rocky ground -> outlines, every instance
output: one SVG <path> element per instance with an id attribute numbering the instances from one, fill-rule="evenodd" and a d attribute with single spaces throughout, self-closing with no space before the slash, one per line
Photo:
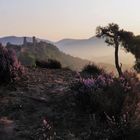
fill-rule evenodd
<path id="1" fill-rule="evenodd" d="M 48 120 L 50 128 L 49 129 L 48 135 L 54 135 L 56 140 L 75 140 L 86 139 L 87 135 L 84 130 L 88 129 L 89 125 L 87 125 L 89 119 L 87 119 L 89 116 L 78 111 L 75 105 L 73 94 L 68 86 L 72 83 L 71 82 L 75 81 L 76 73 L 72 71 L 67 69 L 57 70 L 51 70 L 36 68 L 29 68 L 27 74 L 22 81 L 19 82 L 14 85 L 5 86 L 1 86 L 0 91 L 0 140 L 47 140 L 46 136 L 43 131 L 47 131 L 44 127 L 43 120 Z"/>

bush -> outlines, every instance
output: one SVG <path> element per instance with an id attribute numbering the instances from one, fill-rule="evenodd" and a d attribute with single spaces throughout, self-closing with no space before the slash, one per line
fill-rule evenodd
<path id="1" fill-rule="evenodd" d="M 35 62 L 37 67 L 46 68 L 47 68 L 48 64 L 48 62 L 39 60 L 35 60 L 37 61 Z"/>
<path id="2" fill-rule="evenodd" d="M 62 67 L 60 62 L 56 60 L 50 59 L 48 61 L 48 67 L 51 69 L 61 69 Z"/>
<path id="3" fill-rule="evenodd" d="M 135 117 L 136 110 L 138 102 L 138 99 L 140 91 L 140 82 L 136 76 L 136 74 L 128 72 L 125 72 L 122 77 L 117 78 L 111 73 L 112 74 L 107 74 L 103 73 L 99 75 L 95 78 L 87 78 L 87 79 L 80 77 L 76 82 L 72 84 L 71 88 L 73 91 L 75 96 L 75 100 L 78 108 L 82 111 L 87 113 L 90 115 L 95 115 L 94 122 L 96 122 L 96 124 L 94 130 L 90 130 L 91 134 L 90 133 L 91 139 L 96 137 L 98 139 L 124 139 L 132 129 L 132 122 Z"/>
<path id="4" fill-rule="evenodd" d="M 62 67 L 60 62 L 56 60 L 50 59 L 47 60 L 49 61 L 42 61 L 36 60 L 36 66 L 38 67 L 52 69 L 61 69 Z"/>
<path id="5" fill-rule="evenodd" d="M 5 83 L 15 82 L 15 81 L 20 79 L 21 75 L 22 75 L 24 70 L 17 58 L 16 56 L 16 52 L 15 54 L 14 50 L 9 50 L 6 48 L 2 47 L 2 45 L 0 45 L 0 84 Z"/>
<path id="6" fill-rule="evenodd" d="M 91 75 L 95 75 L 95 76 L 100 74 L 104 72 L 105 71 L 94 64 L 88 64 L 87 66 L 86 64 L 82 70 L 82 73 L 86 73 Z"/>
<path id="7" fill-rule="evenodd" d="M 105 112 L 110 115 L 115 115 L 120 114 L 122 110 L 122 106 L 123 106 L 125 101 L 128 97 L 133 96 L 132 99 L 137 96 L 136 93 L 135 88 L 137 84 L 135 83 L 140 83 L 136 77 L 134 75 L 127 72 L 125 72 L 123 76 L 119 78 L 114 77 L 112 73 L 108 74 L 106 74 L 104 73 L 95 78 L 88 78 L 86 79 L 81 77 L 77 82 L 72 85 L 72 90 L 74 90 L 77 103 L 83 108 L 90 112 L 91 113 L 103 113 Z M 131 75 L 131 79 L 130 77 Z"/>

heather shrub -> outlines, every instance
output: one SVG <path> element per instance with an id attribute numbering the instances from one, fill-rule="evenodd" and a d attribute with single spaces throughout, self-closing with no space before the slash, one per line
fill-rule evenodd
<path id="1" fill-rule="evenodd" d="M 109 74 L 103 73 L 95 78 L 87 78 L 87 79 L 80 77 L 79 80 L 74 83 L 71 87 L 74 91 L 77 104 L 81 106 L 81 108 L 83 108 L 92 113 L 96 113 L 97 112 L 101 113 L 105 112 L 109 114 L 110 115 L 118 114 L 121 113 L 121 110 L 125 100 L 130 96 L 136 97 L 136 93 L 132 93 L 135 86 L 138 81 L 138 80 L 134 75 L 127 72 L 121 77 L 117 78 L 111 73 Z"/>
<path id="2" fill-rule="evenodd" d="M 61 69 L 62 67 L 60 62 L 56 60 L 50 59 L 47 60 L 49 61 L 42 61 L 36 60 L 36 66 L 38 67 L 52 69 Z"/>
<path id="3" fill-rule="evenodd" d="M 82 73 L 84 73 L 96 76 L 104 72 L 105 71 L 101 68 L 92 63 L 92 64 L 85 65 L 83 69 L 82 68 Z"/>
<path id="4" fill-rule="evenodd" d="M 120 77 L 116 77 L 111 73 L 109 74 L 103 73 L 93 78 L 84 78 L 79 76 L 79 78 L 76 82 L 72 84 L 71 88 L 74 94 L 75 100 L 77 106 L 81 111 L 86 113 L 90 116 L 95 115 L 94 120 L 95 124 L 91 127 L 90 134 L 90 138 L 103 139 L 119 139 L 125 139 L 132 131 L 134 124 L 134 120 L 136 120 L 136 111 L 137 105 L 139 101 L 140 86 L 140 82 L 137 77 L 135 73 L 127 72 L 126 72 Z"/>
<path id="5" fill-rule="evenodd" d="M 15 81 L 20 79 L 21 75 L 22 75 L 24 70 L 17 58 L 16 56 L 16 52 L 15 54 L 14 50 L 8 50 L 8 49 L 1 46 L 0 47 L 0 84 L 5 83 L 15 82 Z"/>

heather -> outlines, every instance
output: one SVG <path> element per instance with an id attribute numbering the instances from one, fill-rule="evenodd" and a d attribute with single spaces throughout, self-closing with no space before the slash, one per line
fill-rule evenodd
<path id="1" fill-rule="evenodd" d="M 89 138 L 104 139 L 124 139 L 128 138 L 134 128 L 135 115 L 137 109 L 137 105 L 139 101 L 139 91 L 140 83 L 135 73 L 125 71 L 122 76 L 119 77 L 115 77 L 112 72 L 111 74 L 103 73 L 101 74 L 96 77 L 94 76 L 90 78 L 81 77 L 81 75 L 77 75 L 79 77 L 76 82 L 71 85 L 71 89 L 74 91 L 75 101 L 77 106 L 81 111 L 82 112 L 86 113 L 90 116 L 89 119 L 90 119 L 92 123 L 91 130 L 91 134 L 89 134 Z"/>
<path id="2" fill-rule="evenodd" d="M 2 84 L 14 82 L 20 79 L 21 78 L 24 71 L 24 69 L 22 65 L 20 63 L 18 59 L 14 50 L 5 48 L 1 45 L 0 48 L 0 84 Z"/>

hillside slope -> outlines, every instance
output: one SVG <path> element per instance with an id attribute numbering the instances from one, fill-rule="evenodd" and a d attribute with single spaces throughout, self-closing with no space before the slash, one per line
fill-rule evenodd
<path id="1" fill-rule="evenodd" d="M 34 47 L 33 43 L 27 43 L 27 45 L 26 46 L 22 45 L 15 45 L 9 44 L 5 47 L 10 48 L 16 50 L 17 55 L 19 59 L 22 63 L 24 65 L 31 66 L 35 65 L 35 61 L 37 60 L 41 60 L 54 59 L 60 61 L 63 67 L 68 67 L 74 70 L 80 70 L 85 64 L 90 63 L 86 60 L 84 60 L 79 58 L 73 57 L 62 52 L 55 46 L 49 43 L 48 43 L 41 41 L 37 43 L 36 44 Z"/>

